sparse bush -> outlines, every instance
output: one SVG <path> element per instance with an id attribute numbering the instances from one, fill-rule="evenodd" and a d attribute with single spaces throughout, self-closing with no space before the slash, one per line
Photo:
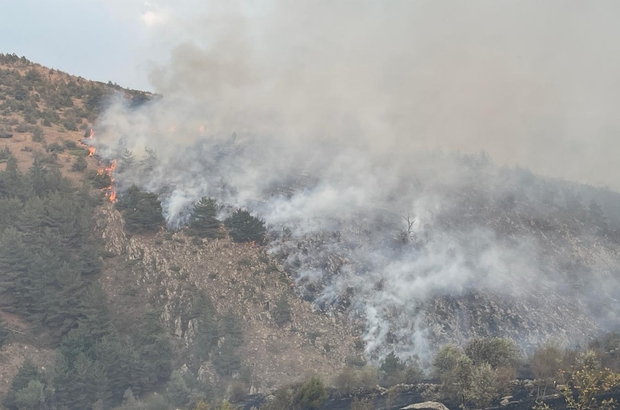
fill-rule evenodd
<path id="1" fill-rule="evenodd" d="M 347 367 L 340 372 L 336 377 L 334 381 L 335 386 L 339 393 L 344 396 L 347 396 L 355 392 L 358 386 L 358 382 L 356 372 L 352 369 Z"/>
<path id="2" fill-rule="evenodd" d="M 244 384 L 236 382 L 231 385 L 229 397 L 231 402 L 234 403 L 239 403 L 241 402 L 247 397 L 248 391 L 247 387 Z"/>
<path id="3" fill-rule="evenodd" d="M 251 242 L 262 243 L 265 237 L 266 231 L 265 224 L 263 220 L 253 216 L 247 211 L 239 209 L 225 220 L 225 224 L 233 241 L 238 242 Z"/>
<path id="4" fill-rule="evenodd" d="M 45 147 L 46 151 L 49 152 L 63 152 L 66 150 L 65 149 L 64 145 L 62 145 L 56 142 L 53 143 L 49 144 L 48 143 Z"/>
<path id="5" fill-rule="evenodd" d="M 28 124 L 28 123 L 24 121 L 15 127 L 15 131 L 19 133 L 22 133 L 29 132 L 32 130 L 32 126 Z"/>
<path id="6" fill-rule="evenodd" d="M 475 365 L 483 363 L 488 363 L 494 369 L 501 367 L 513 367 L 519 361 L 519 352 L 512 340 L 505 338 L 476 338 L 471 340 L 465 348 L 465 352 L 472 360 Z"/>
<path id="7" fill-rule="evenodd" d="M 370 366 L 366 366 L 359 368 L 352 368 L 348 367 L 342 370 L 336 377 L 334 381 L 334 385 L 341 395 L 349 395 L 361 391 L 368 391 L 376 387 L 378 381 L 377 376 L 377 370 Z"/>
<path id="8" fill-rule="evenodd" d="M 265 402 L 260 408 L 262 410 L 290 410 L 293 406 L 293 401 L 294 399 L 292 390 L 288 387 L 284 387 L 279 389 L 274 393 L 272 398 L 268 398 Z"/>
<path id="9" fill-rule="evenodd" d="M 36 126 L 32 131 L 32 141 L 37 143 L 41 143 L 44 142 L 44 135 L 43 131 L 40 127 Z"/>
<path id="10" fill-rule="evenodd" d="M 478 408 L 486 408 L 498 396 L 499 390 L 498 382 L 496 372 L 489 363 L 481 363 L 472 367 L 470 378 L 469 385 L 464 392 L 465 397 L 470 401 Z"/>
<path id="11" fill-rule="evenodd" d="M 423 378 L 423 372 L 420 368 L 416 357 L 412 357 L 406 362 L 402 361 L 392 352 L 386 356 L 380 368 L 381 374 L 381 381 L 383 385 L 390 386 L 402 383 L 414 384 Z"/>
<path id="12" fill-rule="evenodd" d="M 373 410 L 373 404 L 371 400 L 369 399 L 354 398 L 351 404 L 350 410 Z"/>
<path id="13" fill-rule="evenodd" d="M 538 380 L 545 381 L 553 378 L 558 375 L 562 362 L 562 351 L 557 347 L 551 343 L 547 343 L 535 351 L 530 358 L 530 365 L 535 378 Z"/>
<path id="14" fill-rule="evenodd" d="M 72 165 L 72 171 L 81 172 L 85 171 L 87 167 L 87 163 L 84 157 L 77 157 Z"/>
<path id="15" fill-rule="evenodd" d="M 602 365 L 609 368 L 614 371 L 619 372 L 620 370 L 620 333 L 612 332 L 604 335 L 603 337 L 592 342 L 589 347 L 594 351 L 601 360 Z"/>
<path id="16" fill-rule="evenodd" d="M 277 326 L 282 326 L 287 323 L 291 322 L 292 318 L 292 311 L 291 306 L 285 294 L 283 294 L 277 302 L 273 312 L 273 317 L 275 322 Z"/>
<path id="17" fill-rule="evenodd" d="M 608 393 L 616 389 L 620 386 L 620 374 L 614 372 L 607 368 L 602 368 L 600 361 L 594 352 L 590 351 L 579 355 L 576 366 L 572 368 L 566 384 L 562 390 L 565 400 L 567 408 L 576 410 L 597 409 L 612 409 L 616 407 L 613 398 L 607 400 L 599 398 L 602 394 Z"/>
<path id="18" fill-rule="evenodd" d="M 301 409 L 308 410 L 315 410 L 319 409 L 328 397 L 327 391 L 323 382 L 318 376 L 313 376 L 311 379 L 301 385 L 296 391 L 294 396 L 293 405 Z"/>

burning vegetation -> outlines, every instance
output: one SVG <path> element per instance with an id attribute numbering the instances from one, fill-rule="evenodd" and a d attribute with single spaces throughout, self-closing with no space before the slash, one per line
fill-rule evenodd
<path id="1" fill-rule="evenodd" d="M 97 160 L 98 163 L 103 166 L 96 171 L 95 186 L 103 192 L 110 202 L 115 203 L 116 201 L 117 193 L 114 186 L 115 180 L 114 174 L 116 169 L 117 163 L 117 159 L 107 160 L 103 160 L 96 155 L 96 148 L 93 144 L 95 143 L 95 131 L 91 129 L 88 137 L 80 140 L 80 144 L 88 150 L 88 157 L 92 157 Z"/>

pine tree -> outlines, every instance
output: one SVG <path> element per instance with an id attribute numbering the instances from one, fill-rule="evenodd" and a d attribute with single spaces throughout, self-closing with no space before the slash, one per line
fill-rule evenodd
<path id="1" fill-rule="evenodd" d="M 27 174 L 29 184 L 32 186 L 33 191 L 35 196 L 43 196 L 48 192 L 48 187 L 46 178 L 46 174 L 47 170 L 43 167 L 39 160 L 35 158 L 35 159 Z"/>
<path id="2" fill-rule="evenodd" d="M 19 229 L 23 234 L 25 242 L 31 245 L 36 244 L 39 242 L 43 228 L 43 224 L 45 216 L 45 209 L 43 200 L 38 197 L 32 197 L 23 205 L 23 209 L 21 213 L 18 217 Z"/>
<path id="3" fill-rule="evenodd" d="M 94 281 L 87 286 L 80 300 L 80 311 L 81 317 L 79 321 L 80 326 L 84 326 L 89 329 L 94 340 L 99 340 L 104 337 L 113 333 L 113 325 L 110 318 L 107 303 L 107 296 L 97 281 Z"/>
<path id="4" fill-rule="evenodd" d="M 140 163 L 141 172 L 144 174 L 147 174 L 153 171 L 157 165 L 158 159 L 155 150 L 146 148 L 146 156 Z"/>
<path id="5" fill-rule="evenodd" d="M 50 228 L 59 237 L 61 244 L 65 247 L 74 249 L 80 246 L 82 241 L 82 232 L 78 218 L 81 214 L 81 210 L 78 204 L 75 203 L 72 196 L 67 196 L 60 193 L 55 193 L 44 199 L 44 204 L 46 213 L 44 218 L 43 225 Z"/>
<path id="6" fill-rule="evenodd" d="M 251 242 L 262 243 L 265 237 L 266 231 L 265 224 L 263 220 L 252 216 L 248 211 L 238 209 L 230 217 L 225 220 L 225 224 L 229 231 L 230 237 L 236 242 Z"/>
<path id="7" fill-rule="evenodd" d="M 135 157 L 131 151 L 127 149 L 125 149 L 120 159 L 119 164 L 117 170 L 119 173 L 123 173 L 128 171 L 128 170 L 132 169 L 135 163 Z"/>
<path id="8" fill-rule="evenodd" d="M 17 373 L 12 380 L 11 386 L 3 402 L 4 407 L 10 410 L 17 410 L 18 406 L 16 402 L 16 396 L 18 392 L 27 387 L 30 382 L 39 380 L 40 375 L 36 365 L 32 362 L 30 358 L 26 358 L 20 367 Z"/>
<path id="9" fill-rule="evenodd" d="M 54 382 L 56 389 L 56 401 L 61 408 L 64 406 L 71 410 L 78 410 L 91 408 L 96 401 L 101 400 L 105 403 L 109 403 L 110 399 L 106 376 L 101 364 L 88 358 L 84 353 L 79 353 L 72 366 L 61 356 L 55 367 L 56 375 Z"/>
<path id="10" fill-rule="evenodd" d="M 185 407 L 189 400 L 190 390 L 187 386 L 182 374 L 178 371 L 173 371 L 169 380 L 166 386 L 166 395 L 170 403 L 178 407 Z"/>
<path id="11" fill-rule="evenodd" d="M 113 404 L 118 405 L 123 397 L 125 392 L 129 390 L 134 394 L 142 391 L 140 383 L 140 358 L 130 339 L 121 340 L 116 333 L 105 336 L 96 344 L 95 349 L 97 361 L 103 366 L 109 385 L 109 390 Z"/>
<path id="12" fill-rule="evenodd" d="M 43 323 L 50 329 L 51 336 L 58 342 L 73 329 L 77 327 L 80 320 L 84 319 L 84 313 L 81 311 L 82 303 L 86 289 L 85 284 L 77 270 L 65 264 L 61 270 L 56 275 L 54 286 L 45 289 L 46 293 L 45 300 L 46 304 L 45 309 L 45 314 L 42 319 Z"/>
<path id="13" fill-rule="evenodd" d="M 217 313 L 211 301 L 208 296 L 201 292 L 196 298 L 196 306 L 195 311 L 196 321 L 195 336 L 193 344 L 194 353 L 197 359 L 201 363 L 208 359 L 211 352 L 217 345 L 220 334 L 219 327 L 217 321 Z"/>
<path id="14" fill-rule="evenodd" d="M 172 370 L 171 362 L 172 356 L 172 352 L 170 342 L 167 334 L 161 324 L 158 313 L 154 311 L 150 311 L 145 316 L 142 322 L 142 325 L 137 336 L 137 347 L 140 358 L 142 373 L 142 381 L 145 388 L 149 388 L 158 383 L 168 379 Z"/>
<path id="15" fill-rule="evenodd" d="M 30 268 L 32 261 L 32 255 L 28 247 L 24 244 L 22 234 L 18 232 L 15 228 L 8 228 L 0 236 L 0 291 L 10 300 L 9 305 L 14 311 L 22 313 L 27 311 L 28 307 L 33 304 L 32 296 L 31 292 L 35 285 L 30 275 Z"/>
<path id="16" fill-rule="evenodd" d="M 20 410 L 40 410 L 45 402 L 44 384 L 37 380 L 31 380 L 26 387 L 17 392 L 15 402 L 17 406 Z"/>
<path id="17" fill-rule="evenodd" d="M 121 197 L 119 205 L 119 209 L 124 210 L 123 216 L 125 221 L 126 227 L 130 232 L 139 233 L 154 231 L 164 224 L 165 221 L 163 217 L 161 204 L 156 194 L 140 191 L 138 187 L 134 185 L 125 192 Z"/>
<path id="18" fill-rule="evenodd" d="M 5 343 L 9 335 L 4 321 L 0 316 L 0 347 L 2 347 Z"/>
<path id="19" fill-rule="evenodd" d="M 220 225 L 221 225 L 220 221 L 216 218 L 217 213 L 216 202 L 210 198 L 203 197 L 199 202 L 194 205 L 189 221 L 190 233 L 203 238 L 214 238 L 218 237 Z"/>
<path id="20" fill-rule="evenodd" d="M 0 231 L 2 231 L 6 228 L 15 226 L 22 212 L 22 209 L 24 206 L 20 200 L 16 198 L 4 198 L 0 197 Z"/>

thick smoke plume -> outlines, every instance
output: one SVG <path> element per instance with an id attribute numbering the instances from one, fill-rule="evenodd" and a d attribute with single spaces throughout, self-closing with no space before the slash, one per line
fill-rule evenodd
<path id="1" fill-rule="evenodd" d="M 567 294 L 557 273 L 532 235 L 501 237 L 484 221 L 456 229 L 446 222 L 446 215 L 459 215 L 463 197 L 474 189 L 497 205 L 515 191 L 530 194 L 519 170 L 494 166 L 484 155 L 466 156 L 441 152 L 487 152 L 501 164 L 521 163 L 543 174 L 603 184 L 613 184 L 615 133 L 620 120 L 610 108 L 617 106 L 619 82 L 608 83 L 620 61 L 614 43 L 615 22 L 600 5 L 565 2 L 499 2 L 455 3 L 396 1 L 360 1 L 270 2 L 260 9 L 241 2 L 210 2 L 207 10 L 189 19 L 162 4 L 172 15 L 166 22 L 194 39 L 175 48 L 168 64 L 154 68 L 150 80 L 161 97 L 135 108 L 121 98 L 114 100 L 97 123 L 98 154 L 119 160 L 126 149 L 139 156 L 143 167 L 119 167 L 116 179 L 120 191 L 133 183 L 160 195 L 169 226 L 182 227 L 194 202 L 207 195 L 228 206 L 246 208 L 265 219 L 270 229 L 270 252 L 283 260 L 297 282 L 299 293 L 327 311 L 347 310 L 363 320 L 368 357 L 381 358 L 391 349 L 403 357 L 415 353 L 425 357 L 438 333 L 428 323 L 422 306 L 437 297 L 487 291 L 503 298 L 535 299 L 543 294 Z M 566 309 L 586 312 L 587 298 Z M 568 304 L 560 298 L 547 302 L 562 307 Z M 537 343 L 536 336 L 524 336 L 523 343 Z M 531 194 L 542 203 L 544 194 Z"/>

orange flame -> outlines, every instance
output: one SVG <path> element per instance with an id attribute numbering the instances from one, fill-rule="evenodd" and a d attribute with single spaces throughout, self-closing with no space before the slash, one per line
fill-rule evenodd
<path id="1" fill-rule="evenodd" d="M 95 153 L 96 149 L 95 147 L 91 146 L 89 146 L 88 148 L 89 154 L 88 152 L 88 157 L 93 157 Z"/>
<path id="2" fill-rule="evenodd" d="M 109 166 L 100 169 L 96 172 L 100 175 L 107 173 L 110 177 L 111 184 L 108 186 L 102 189 L 106 196 L 112 203 L 116 202 L 117 193 L 114 187 L 115 178 L 112 175 L 117 165 L 117 160 L 113 160 Z"/>
<path id="3" fill-rule="evenodd" d="M 117 159 L 113 160 L 110 166 L 105 168 L 105 172 L 106 171 L 110 173 L 111 173 L 115 170 L 117 163 Z"/>

